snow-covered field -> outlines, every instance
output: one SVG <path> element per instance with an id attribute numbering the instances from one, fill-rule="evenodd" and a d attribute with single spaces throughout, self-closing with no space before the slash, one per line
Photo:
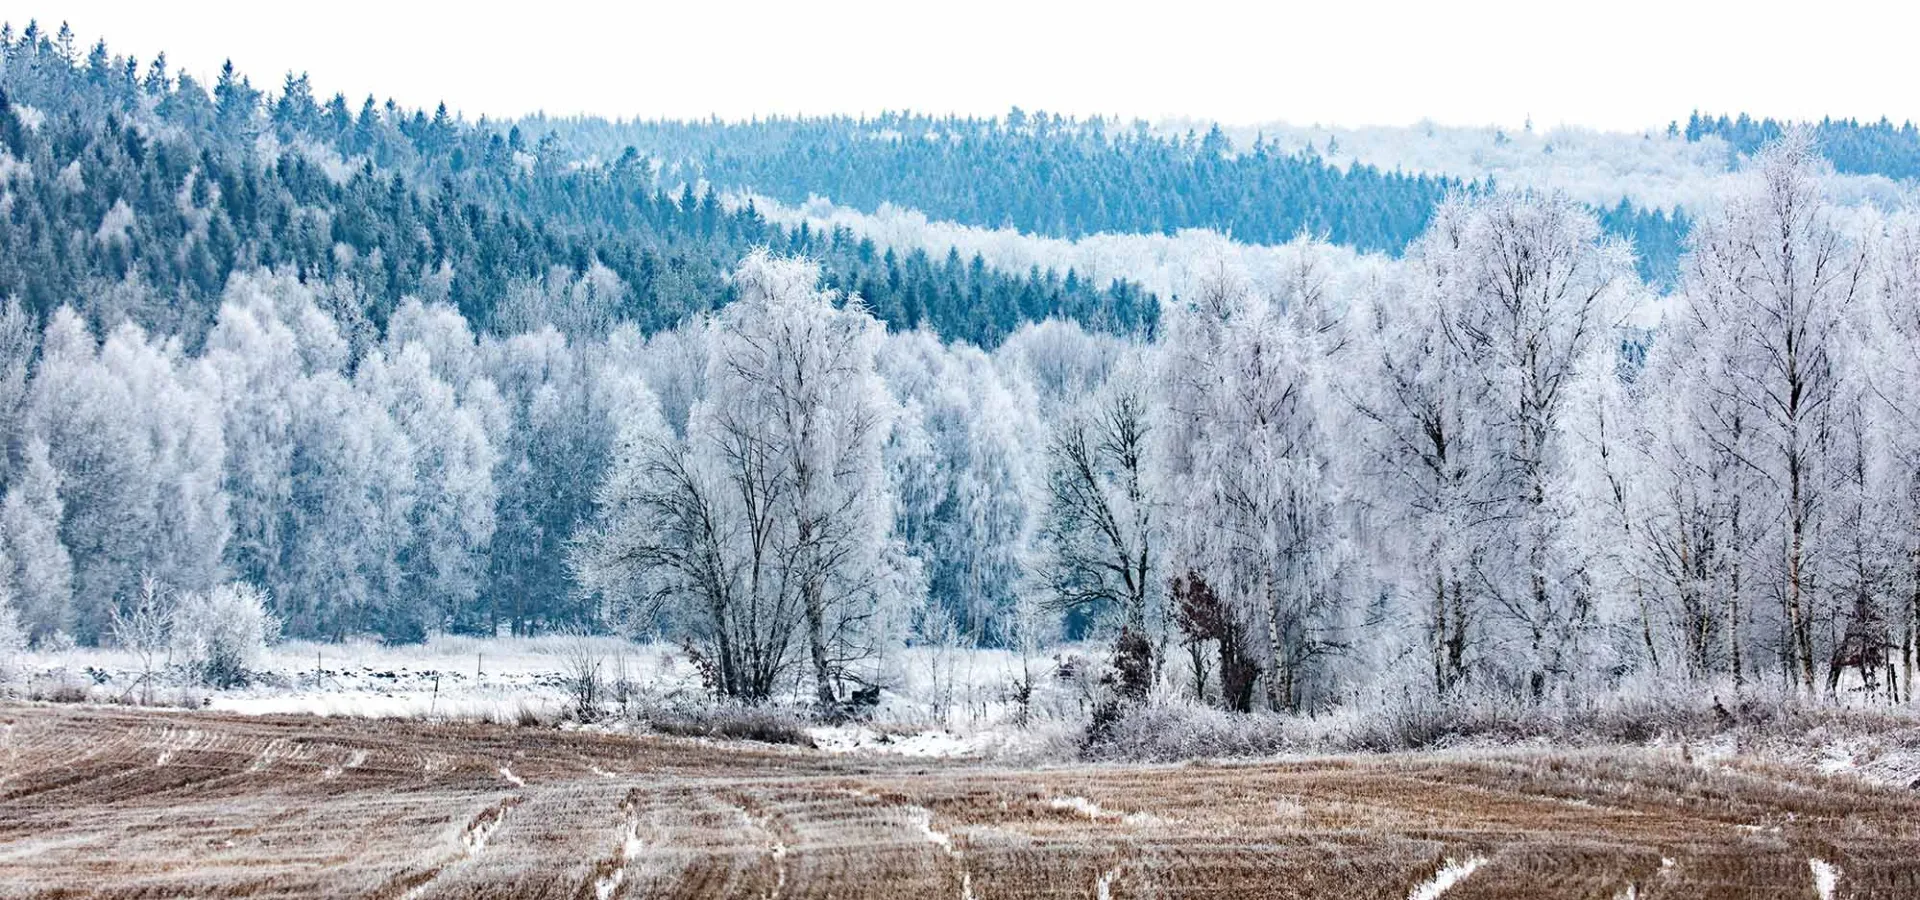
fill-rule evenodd
<path id="1" fill-rule="evenodd" d="M 146 702 L 258 715 L 308 715 L 337 717 L 562 722 L 576 703 L 570 682 L 581 658 L 594 660 L 602 683 L 604 718 L 590 726 L 598 730 L 625 731 L 649 711 L 697 708 L 711 701 L 684 651 L 674 646 L 603 637 L 560 636 L 484 638 L 440 636 L 418 645 L 390 646 L 372 642 L 337 644 L 291 641 L 270 646 L 247 686 L 218 690 L 190 685 L 161 661 L 150 692 L 138 657 L 119 649 L 79 647 L 26 653 L 15 667 L 11 687 L 22 695 L 108 703 Z M 880 702 L 863 724 L 809 728 L 815 746 L 830 753 L 872 752 L 921 757 L 972 755 L 1002 750 L 1022 739 L 1011 726 L 1020 710 L 1011 698 L 1013 684 L 1031 670 L 1039 685 L 1027 710 L 1033 719 L 1055 721 L 1074 717 L 1083 706 L 1074 686 L 1053 677 L 1055 657 L 1022 660 L 1009 650 L 907 647 L 886 661 Z M 1078 654 L 1082 648 L 1066 648 L 1054 654 Z"/>
<path id="2" fill-rule="evenodd" d="M 331 644 L 291 641 L 270 646 L 247 686 L 217 690 L 192 685 L 163 666 L 150 695 L 141 682 L 141 666 L 134 654 L 106 647 L 27 652 L 3 689 L 7 695 L 109 704 L 142 702 L 247 714 L 532 724 L 598 732 L 646 732 L 657 714 L 697 719 L 714 705 L 682 649 L 605 637 L 470 638 L 441 636 L 419 645 Z M 926 647 L 900 649 L 884 662 L 880 703 L 859 723 L 807 726 L 801 716 L 787 717 L 820 752 L 917 758 L 1073 756 L 1094 701 L 1102 647 L 1069 644 L 1026 659 L 1008 650 Z M 1804 729 L 1776 724 L 1710 734 L 1656 733 L 1645 745 L 1679 752 L 1697 765 L 1716 769 L 1754 758 L 1823 776 L 1841 776 L 1894 787 L 1920 786 L 1920 727 L 1912 716 L 1844 690 L 1841 696 L 1800 710 Z M 1158 711 L 1133 721 L 1160 734 L 1123 737 L 1122 744 L 1145 739 L 1135 758 L 1290 757 L 1370 745 L 1357 735 L 1378 731 L 1378 720 L 1401 713 L 1360 701 L 1312 717 L 1236 716 L 1195 706 L 1176 689 L 1155 698 Z M 1555 746 L 1552 733 L 1536 722 L 1479 731 L 1460 724 L 1462 737 L 1445 738 L 1436 746 L 1454 749 Z M 579 722 L 570 680 L 581 658 L 596 660 L 602 683 L 601 715 L 591 722 Z M 1035 686 L 1024 709 L 1015 701 L 1015 686 L 1029 677 Z M 783 706 L 799 709 L 806 693 L 797 682 Z M 1760 705 L 1794 707 L 1784 695 Z M 1607 743 L 1604 737 L 1584 736 L 1576 744 Z"/>

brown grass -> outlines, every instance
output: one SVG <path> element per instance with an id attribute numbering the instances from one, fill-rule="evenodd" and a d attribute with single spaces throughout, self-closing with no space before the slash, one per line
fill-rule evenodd
<path id="1" fill-rule="evenodd" d="M 1402 898 L 1450 859 L 1485 858 L 1444 900 L 1540 898 L 1813 898 L 1811 858 L 1840 868 L 1839 898 L 1920 897 L 1920 794 L 1743 763 L 1699 765 L 1660 750 L 1498 751 L 1326 757 L 1275 763 L 1007 769 L 983 764 L 841 759 L 803 750 L 662 738 L 631 738 L 487 725 L 232 716 L 116 708 L 0 706 L 0 896 L 720 897 L 951 898 L 1076 897 L 1140 897 Z"/>

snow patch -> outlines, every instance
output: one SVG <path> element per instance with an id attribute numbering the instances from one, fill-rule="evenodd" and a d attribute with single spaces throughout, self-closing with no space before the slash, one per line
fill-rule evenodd
<path id="1" fill-rule="evenodd" d="M 367 760 L 367 751 L 357 748 L 350 753 L 348 759 L 339 765 L 329 766 L 322 774 L 322 780 L 331 780 L 338 777 L 348 770 L 359 768 Z"/>
<path id="2" fill-rule="evenodd" d="M 916 807 L 918 814 L 916 823 L 924 838 L 951 855 L 958 855 L 950 835 L 933 828 L 931 811 L 923 808 Z"/>
<path id="3" fill-rule="evenodd" d="M 1051 797 L 1048 802 L 1049 807 L 1058 810 L 1070 810 L 1085 816 L 1091 820 L 1097 820 L 1108 817 L 1108 813 L 1096 803 L 1084 797 L 1077 796 Z"/>
<path id="4" fill-rule="evenodd" d="M 1005 744 L 1004 737 L 985 731 L 967 738 L 943 731 L 924 731 L 909 735 L 886 734 L 864 726 L 825 726 L 808 729 L 807 733 L 817 748 L 830 753 L 892 755 L 919 758 L 953 758 L 982 755 L 987 749 Z"/>
<path id="5" fill-rule="evenodd" d="M 1821 900 L 1833 900 L 1841 874 L 1840 867 L 1818 858 L 1810 858 L 1809 863 L 1816 890 Z"/>
<path id="6" fill-rule="evenodd" d="M 609 873 L 596 880 L 595 893 L 597 900 L 609 900 L 618 890 L 624 882 L 626 868 L 643 848 L 644 844 L 638 836 L 638 822 L 630 811 L 624 823 L 622 838 L 613 867 Z"/>
<path id="7" fill-rule="evenodd" d="M 788 850 L 787 846 L 782 842 L 775 841 L 770 850 L 770 855 L 776 866 L 776 882 L 772 897 L 779 897 L 782 893 L 787 882 L 788 875 L 785 860 Z"/>
<path id="8" fill-rule="evenodd" d="M 1128 813 L 1116 812 L 1105 808 L 1087 798 L 1078 796 L 1059 796 L 1048 799 L 1048 806 L 1053 809 L 1070 811 L 1084 816 L 1092 821 L 1116 822 L 1131 825 L 1150 825 L 1164 822 L 1160 817 L 1138 812 Z"/>
<path id="9" fill-rule="evenodd" d="M 1459 861 L 1447 857 L 1441 868 L 1426 881 L 1414 888 L 1408 895 L 1408 900 L 1437 900 L 1462 880 L 1469 876 L 1486 861 L 1485 857 L 1476 856 Z"/>
<path id="10" fill-rule="evenodd" d="M 462 835 L 463 849 L 468 856 L 476 855 L 483 849 L 494 831 L 499 827 L 505 816 L 504 808 L 496 815 L 484 817 Z"/>

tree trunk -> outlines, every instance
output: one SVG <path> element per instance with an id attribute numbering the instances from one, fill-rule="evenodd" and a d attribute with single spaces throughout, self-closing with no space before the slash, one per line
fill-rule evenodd
<path id="1" fill-rule="evenodd" d="M 1788 462 L 1790 487 L 1790 541 L 1788 553 L 1789 578 L 1787 604 L 1790 633 L 1790 650 L 1800 686 L 1811 695 L 1815 690 L 1814 663 L 1811 642 L 1811 617 L 1806 607 L 1804 579 L 1804 542 L 1805 514 L 1800 460 L 1796 456 Z"/>
<path id="2" fill-rule="evenodd" d="M 824 709 L 832 706 L 838 701 L 833 687 L 824 634 L 824 585 L 809 583 L 803 586 L 803 595 L 811 661 L 816 683 L 816 702 Z"/>
<path id="3" fill-rule="evenodd" d="M 1434 579 L 1434 590 L 1430 638 L 1434 683 L 1437 695 L 1445 695 L 1450 687 L 1446 675 L 1447 651 L 1447 620 L 1446 589 L 1443 574 L 1436 572 Z"/>
<path id="4" fill-rule="evenodd" d="M 1280 672 L 1283 662 L 1279 604 L 1277 594 L 1278 586 L 1270 570 L 1263 574 L 1265 611 L 1267 621 L 1269 664 L 1269 676 L 1266 683 L 1268 705 L 1271 710 L 1280 711 L 1287 707 L 1283 698 Z"/>
<path id="5" fill-rule="evenodd" d="M 1736 688 L 1744 686 L 1744 676 L 1741 610 L 1742 567 L 1738 555 L 1743 547 L 1739 500 L 1735 498 L 1731 527 L 1732 550 L 1734 555 L 1730 567 L 1730 581 L 1727 599 L 1728 611 L 1727 631 L 1730 654 L 1730 666 Z"/>

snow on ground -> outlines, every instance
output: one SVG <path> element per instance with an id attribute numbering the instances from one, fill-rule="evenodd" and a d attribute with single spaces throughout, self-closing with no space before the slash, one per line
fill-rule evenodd
<path id="1" fill-rule="evenodd" d="M 255 677 L 248 686 L 220 691 L 185 687 L 177 674 L 163 675 L 154 694 L 171 703 L 190 695 L 206 708 L 251 714 L 307 714 L 329 716 L 487 718 L 508 722 L 523 711 L 547 717 L 567 705 L 567 655 L 585 639 L 602 658 L 602 678 L 610 683 L 623 677 L 650 700 L 699 689 L 694 669 L 677 650 L 614 639 L 549 636 L 529 638 L 438 637 L 417 645 L 391 646 L 370 642 L 335 644 L 292 641 L 275 645 L 254 665 Z M 130 653 L 108 648 L 75 648 L 25 654 L 26 688 L 61 682 L 82 687 L 95 699 L 110 701 L 139 692 L 140 664 Z"/>
<path id="2" fill-rule="evenodd" d="M 1462 880 L 1469 876 L 1486 861 L 1484 857 L 1478 856 L 1459 861 L 1449 858 L 1433 876 L 1421 885 L 1415 887 L 1409 895 L 1408 900 L 1437 900 Z"/>
<path id="3" fill-rule="evenodd" d="M 1712 135 L 1695 142 L 1666 132 L 1664 127 L 1637 132 L 1599 131 L 1575 127 L 1504 129 L 1496 126 L 1458 127 L 1427 123 L 1410 127 L 1334 127 L 1265 123 L 1222 128 L 1237 148 L 1246 149 L 1261 137 L 1288 153 L 1310 149 L 1337 166 L 1368 165 L 1383 169 L 1493 181 L 1500 185 L 1561 192 L 1598 207 L 1612 207 L 1624 197 L 1641 206 L 1670 210 L 1677 205 L 1695 213 L 1717 207 L 1742 159 L 1724 139 Z M 1898 204 L 1904 188 L 1884 176 L 1835 175 L 1829 187 L 1843 203 Z M 1182 134 L 1191 129 L 1203 133 L 1211 124 L 1172 119 L 1158 127 L 1164 133 Z"/>
<path id="4" fill-rule="evenodd" d="M 809 729 L 807 733 L 818 749 L 837 754 L 877 754 L 924 758 L 947 758 L 984 756 L 1006 748 L 1011 741 L 1010 735 L 1000 731 L 985 730 L 963 735 L 947 731 L 929 730 L 908 734 L 896 734 L 856 725 L 852 726 L 828 726 Z"/>
<path id="5" fill-rule="evenodd" d="M 379 718 L 437 718 L 511 722 L 530 717 L 549 722 L 570 708 L 569 669 L 585 647 L 598 658 L 611 719 L 588 727 L 604 731 L 634 727 L 625 712 L 692 706 L 710 701 L 693 666 L 679 648 L 604 637 L 543 636 L 491 638 L 437 637 L 418 645 L 392 646 L 369 642 L 330 644 L 294 641 L 274 645 L 255 666 L 255 679 L 245 687 L 217 691 L 186 685 L 177 670 L 161 676 L 153 694 L 159 702 L 255 715 L 295 714 Z M 896 651 L 881 664 L 882 697 L 865 724 L 812 728 L 815 745 L 831 753 L 900 755 L 927 758 L 992 755 L 1021 742 L 1008 725 L 1020 712 L 1012 698 L 1012 684 L 1030 672 L 1045 683 L 1034 693 L 1030 713 L 1056 720 L 1079 708 L 1071 687 L 1051 678 L 1053 659 L 1024 660 L 1004 649 L 910 648 Z M 57 685 L 70 700 L 78 693 L 96 702 L 121 702 L 141 696 L 141 663 L 131 654 L 106 647 L 27 653 L 15 687 L 30 696 L 47 695 Z M 790 703 L 806 695 L 796 681 Z"/>
<path id="6" fill-rule="evenodd" d="M 1810 858 L 1809 863 L 1817 893 L 1821 900 L 1833 900 L 1841 874 L 1839 867 L 1819 858 Z"/>
<path id="7" fill-rule="evenodd" d="M 883 203 L 872 213 L 834 204 L 830 198 L 815 197 L 797 207 L 757 194 L 729 194 L 722 200 L 731 210 L 750 203 L 770 221 L 791 228 L 804 224 L 824 231 L 842 227 L 899 253 L 922 249 L 938 260 L 953 248 L 967 259 L 978 253 L 987 265 L 1004 272 L 1023 273 L 1034 267 L 1064 272 L 1070 269 L 1097 285 L 1124 278 L 1162 296 L 1184 295 L 1224 262 L 1242 269 L 1259 285 L 1279 285 L 1300 268 L 1307 252 L 1338 278 L 1369 278 L 1398 263 L 1382 254 L 1361 254 L 1345 246 L 1291 243 L 1280 245 L 1245 244 L 1212 229 L 1184 228 L 1173 235 L 1100 233 L 1072 239 L 1032 235 L 1013 228 L 985 228 L 932 219 L 918 210 Z"/>

